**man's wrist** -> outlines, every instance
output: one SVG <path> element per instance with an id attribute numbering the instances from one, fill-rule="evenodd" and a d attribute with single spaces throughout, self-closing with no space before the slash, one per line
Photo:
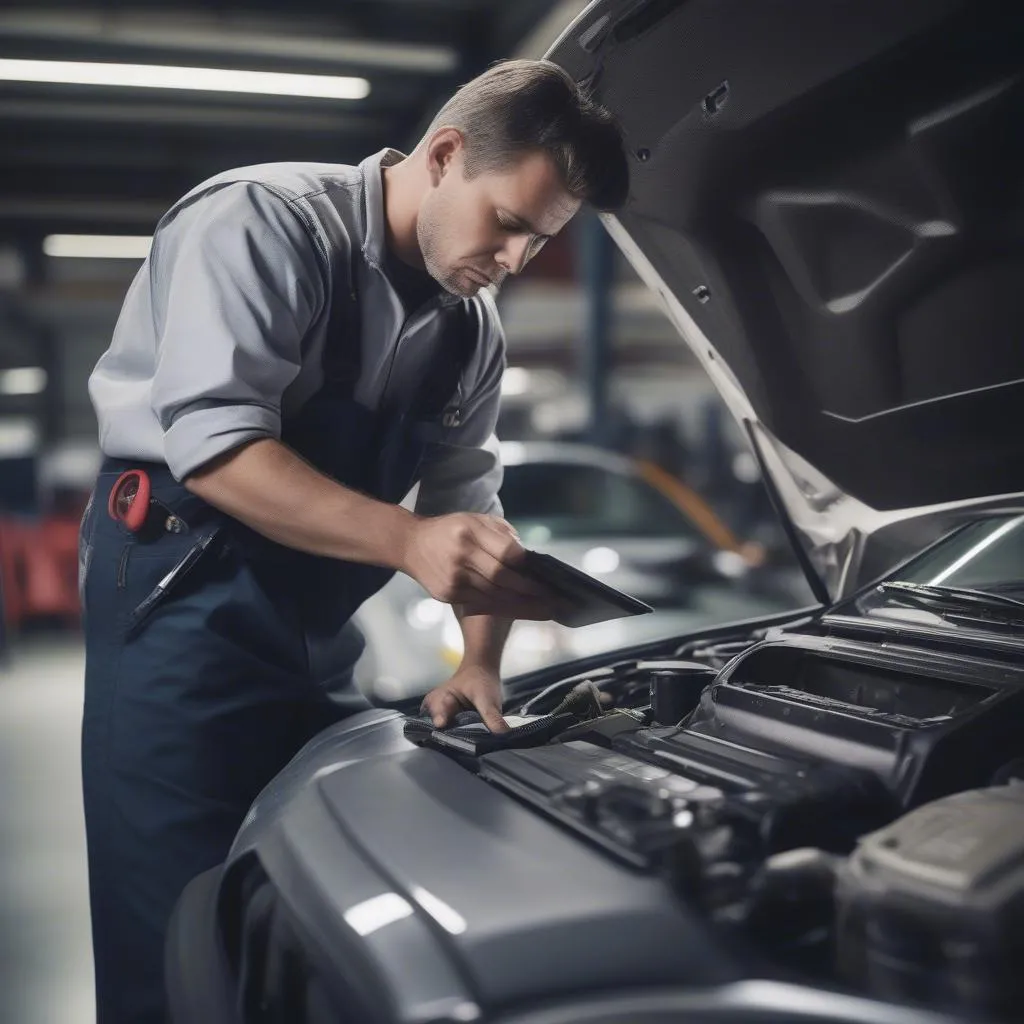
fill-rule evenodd
<path id="1" fill-rule="evenodd" d="M 467 671 L 471 670 L 484 672 L 500 677 L 500 666 L 501 658 L 500 654 L 496 657 L 484 656 L 466 651 L 459 664 L 459 671 Z"/>
<path id="2" fill-rule="evenodd" d="M 455 608 L 464 639 L 464 652 L 459 670 L 476 669 L 499 675 L 503 650 L 512 625 L 512 620 L 498 616 L 482 615 L 465 616 L 460 606 Z"/>
<path id="3" fill-rule="evenodd" d="M 381 511 L 380 529 L 377 531 L 379 552 L 378 563 L 387 567 L 413 576 L 410 567 L 410 557 L 415 532 L 421 518 L 402 506 L 386 504 Z"/>

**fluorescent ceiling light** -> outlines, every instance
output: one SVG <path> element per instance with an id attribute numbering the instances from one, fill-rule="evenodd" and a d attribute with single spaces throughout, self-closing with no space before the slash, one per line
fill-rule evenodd
<path id="1" fill-rule="evenodd" d="M 364 99 L 371 88 L 367 79 L 352 77 L 154 65 L 73 62 L 19 59 L 0 59 L 0 80 L 136 88 L 156 88 L 201 91 L 268 94 L 335 99 Z"/>
<path id="2" fill-rule="evenodd" d="M 150 236 L 122 236 L 56 234 L 45 237 L 43 244 L 44 253 L 49 257 L 62 258 L 146 259 L 152 242 Z"/>
<path id="3" fill-rule="evenodd" d="M 39 394 L 45 389 L 47 381 L 47 373 L 42 367 L 21 367 L 0 371 L 0 394 L 7 395 L 28 395 Z"/>

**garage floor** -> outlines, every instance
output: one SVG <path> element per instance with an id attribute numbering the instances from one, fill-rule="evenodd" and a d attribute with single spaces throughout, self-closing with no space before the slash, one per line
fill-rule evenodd
<path id="1" fill-rule="evenodd" d="M 0 1022 L 14 1024 L 95 1024 L 84 833 L 80 791 L 79 732 L 81 713 L 83 658 L 80 642 L 57 633 L 21 642 L 0 667 Z"/>

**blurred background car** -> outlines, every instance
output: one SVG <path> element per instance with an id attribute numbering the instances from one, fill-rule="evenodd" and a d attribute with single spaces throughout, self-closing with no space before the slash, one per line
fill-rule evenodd
<path id="1" fill-rule="evenodd" d="M 506 516 L 528 548 L 548 553 L 654 606 L 652 614 L 572 629 L 550 622 L 516 622 L 502 660 L 503 676 L 513 676 L 557 662 L 722 622 L 739 620 L 800 606 L 805 584 L 794 568 L 766 566 L 764 549 L 757 543 L 742 543 L 699 495 L 658 465 L 578 442 L 502 442 L 501 455 L 506 474 L 500 494 Z M 411 578 L 399 573 L 358 612 L 357 623 L 367 642 L 356 671 L 361 688 L 383 701 L 423 692 L 444 681 L 458 665 L 463 651 L 462 633 L 451 607 L 435 600 Z"/>

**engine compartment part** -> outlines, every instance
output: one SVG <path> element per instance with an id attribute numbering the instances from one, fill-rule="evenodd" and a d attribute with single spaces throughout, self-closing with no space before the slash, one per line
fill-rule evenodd
<path id="1" fill-rule="evenodd" d="M 926 650 L 892 641 L 884 646 L 810 633 L 780 633 L 753 646 L 721 671 L 688 723 L 689 733 L 768 751 L 782 751 L 869 770 L 877 776 L 905 809 L 961 790 L 990 785 L 998 771 L 1024 749 L 1024 667 L 1019 661 L 974 659 L 970 662 L 941 650 Z"/>
<path id="2" fill-rule="evenodd" d="M 871 773 L 760 754 L 755 751 L 686 750 L 674 744 L 675 730 L 633 728 L 614 737 L 611 750 L 579 739 L 528 749 L 498 751 L 481 756 L 477 770 L 481 778 L 526 802 L 629 865 L 663 876 L 675 892 L 716 919 L 733 920 L 746 915 L 751 884 L 766 857 L 777 851 L 812 845 L 847 851 L 860 835 L 892 820 L 893 805 Z"/>
<path id="3" fill-rule="evenodd" d="M 936 1002 L 958 1012 L 1018 1015 L 1024 998 L 1024 796 L 1024 783 L 964 792 L 926 805 L 865 837 L 837 875 L 837 952 L 841 974 L 880 997 Z"/>
<path id="4" fill-rule="evenodd" d="M 652 721 L 657 725 L 677 725 L 698 706 L 701 694 L 717 673 L 713 667 L 700 662 L 674 659 L 662 661 L 648 661 L 637 664 L 638 670 L 651 672 L 649 691 Z"/>
<path id="5" fill-rule="evenodd" d="M 764 951 L 781 970 L 846 983 L 875 997 L 1012 1018 L 1020 990 L 999 963 L 1006 949 L 1019 959 L 1024 943 L 1007 937 L 1022 929 L 1020 888 L 1024 869 L 1024 799 L 1007 797 L 1011 787 L 956 794 L 968 781 L 986 786 L 1019 778 L 1024 734 L 1024 674 L 1010 659 L 964 661 L 892 642 L 883 651 L 850 638 L 775 629 L 742 645 L 737 641 L 606 667 L 597 679 L 605 708 L 628 706 L 646 722 L 599 737 L 598 721 L 589 723 L 593 734 L 568 733 L 532 750 L 509 749 L 481 758 L 475 770 L 485 779 L 628 864 L 661 875 L 679 899 Z M 978 869 L 952 895 L 928 887 L 924 838 L 898 864 L 890 863 L 906 829 L 916 837 L 928 823 L 955 848 L 948 854 L 974 858 Z M 952 926 L 970 920 L 967 937 Z"/>

